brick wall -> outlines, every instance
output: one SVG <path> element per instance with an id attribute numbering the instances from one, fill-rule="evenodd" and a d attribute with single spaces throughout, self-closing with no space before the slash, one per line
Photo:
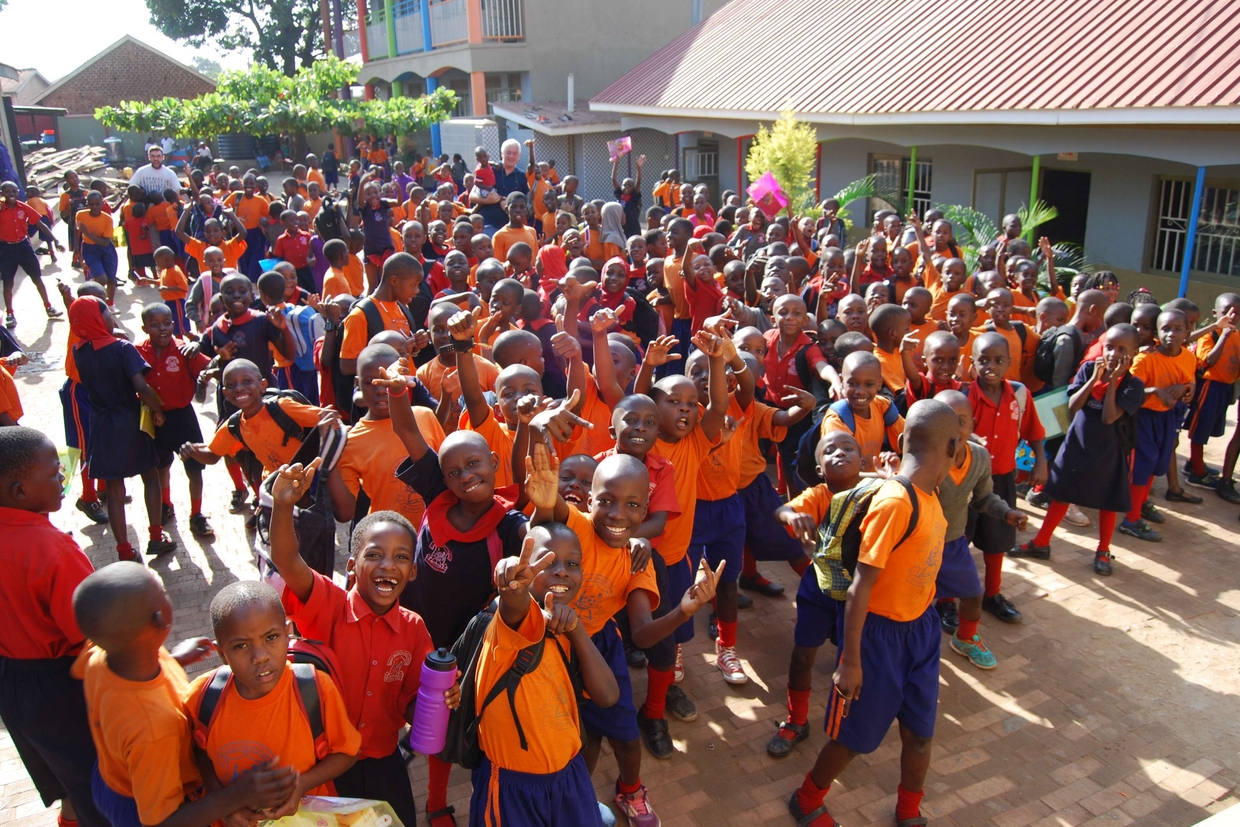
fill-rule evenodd
<path id="1" fill-rule="evenodd" d="M 214 84 L 180 64 L 127 39 L 110 51 L 100 56 L 78 74 L 38 102 L 42 106 L 64 107 L 71 114 L 93 114 L 97 107 L 117 104 L 123 100 L 148 101 L 166 96 L 192 98 L 214 90 Z"/>

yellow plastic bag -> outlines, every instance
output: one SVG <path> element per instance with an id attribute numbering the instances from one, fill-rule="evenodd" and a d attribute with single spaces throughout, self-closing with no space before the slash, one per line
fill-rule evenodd
<path id="1" fill-rule="evenodd" d="M 302 799 L 296 814 L 276 820 L 268 820 L 260 822 L 261 827 L 405 827 L 400 819 L 386 802 L 362 799 L 334 797 L 307 796 Z"/>
<path id="2" fill-rule="evenodd" d="M 140 419 L 140 430 L 145 433 L 153 439 L 155 436 L 155 428 L 154 415 L 150 408 L 143 404 Z"/>
<path id="3" fill-rule="evenodd" d="M 120 226 L 116 226 L 113 231 L 113 240 L 114 246 L 119 247 L 126 246 L 124 229 Z"/>

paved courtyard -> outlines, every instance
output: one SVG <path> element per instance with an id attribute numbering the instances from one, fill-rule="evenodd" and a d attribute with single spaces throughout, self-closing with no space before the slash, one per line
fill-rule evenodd
<path id="1" fill-rule="evenodd" d="M 986 614 L 980 632 L 1001 662 L 996 670 L 983 674 L 944 647 L 939 722 L 923 812 L 935 826 L 1056 827 L 1140 825 L 1186 827 L 1236 803 L 1240 753 L 1240 571 L 1237 564 L 1237 509 L 1208 493 L 1206 504 L 1169 510 L 1161 545 L 1116 535 L 1114 577 L 1098 579 L 1091 571 L 1094 529 L 1060 529 L 1051 562 L 1007 561 L 1004 591 L 1024 613 L 1024 624 L 1005 627 Z M 794 616 L 795 576 L 782 565 L 763 565 L 764 572 L 787 587 L 784 599 L 755 598 L 755 608 L 742 613 L 738 647 L 752 681 L 741 687 L 726 686 L 713 664 L 701 616 L 698 638 L 688 647 L 686 689 L 701 711 L 695 724 L 671 723 L 678 754 L 667 763 L 645 756 L 643 777 L 666 827 L 791 824 L 784 805 L 823 745 L 821 722 L 834 659 L 829 646 L 815 667 L 814 735 L 785 760 L 769 759 L 764 746 L 785 713 L 785 685 Z M 241 518 L 227 512 L 229 481 L 222 465 L 207 470 L 205 509 L 218 534 L 212 543 L 198 543 L 187 530 L 188 491 L 178 463 L 172 478 L 179 523 L 170 529 L 181 545 L 174 557 L 154 564 L 176 607 L 173 640 L 209 633 L 208 605 L 217 590 L 231 582 L 256 576 Z M 63 445 L 59 399 L 67 321 L 46 322 L 32 285 L 21 279 L 17 290 L 18 337 L 36 359 L 17 374 L 25 411 L 22 424 L 39 428 Z M 835 816 L 847 826 L 893 825 L 899 744 L 893 731 L 878 751 L 853 763 L 827 800 Z M 50 827 L 56 810 L 44 810 L 5 732 L 0 728 L 0 826 Z M 70 499 L 52 521 L 75 537 L 97 567 L 115 561 L 115 540 L 105 526 L 92 526 Z M 157 290 L 126 285 L 117 296 L 118 318 L 141 341 L 138 313 L 144 303 L 158 299 Z M 458 770 L 449 793 L 461 825 L 467 824 L 469 776 Z M 610 800 L 616 764 L 606 755 L 594 777 L 601 800 Z M 82 276 L 66 267 L 47 269 L 49 291 L 58 275 L 74 287 Z M 412 769 L 419 806 L 425 802 L 425 763 L 419 760 Z M 131 526 L 144 527 L 139 505 L 129 506 Z M 1222 445 L 1215 442 L 1206 453 L 1212 465 L 1221 459 Z M 634 673 L 635 694 L 644 696 L 644 673 Z M 208 404 L 203 429 L 212 429 L 214 405 Z M 1153 496 L 1163 506 L 1161 480 Z M 1035 529 L 1042 512 L 1031 510 Z"/>

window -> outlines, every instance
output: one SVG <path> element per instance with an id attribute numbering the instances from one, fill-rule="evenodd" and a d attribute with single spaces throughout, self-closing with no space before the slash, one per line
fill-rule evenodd
<path id="1" fill-rule="evenodd" d="M 486 99 L 488 103 L 518 102 L 522 100 L 522 73 L 508 73 L 489 74 L 485 75 Z"/>
<path id="2" fill-rule="evenodd" d="M 441 80 L 440 86 L 445 86 L 455 93 L 457 103 L 453 113 L 453 117 L 468 117 L 472 115 L 471 90 L 470 78 L 466 76 Z"/>
<path id="3" fill-rule="evenodd" d="M 1240 189 L 1223 186 L 1207 186 L 1204 190 L 1191 269 L 1201 272 L 1229 275 L 1240 275 Z M 1160 184 L 1159 211 L 1152 265 L 1155 270 L 1181 271 L 1191 210 L 1194 184 L 1191 180 L 1165 179 Z"/>
<path id="4" fill-rule="evenodd" d="M 896 156 L 874 155 L 871 161 L 871 171 L 876 177 L 875 187 L 877 195 L 874 200 L 889 208 L 898 209 L 903 205 L 908 193 L 909 171 L 910 158 Z M 932 161 L 918 158 L 913 190 L 913 209 L 921 216 L 931 208 Z M 880 207 L 874 206 L 871 213 Z"/>
<path id="5" fill-rule="evenodd" d="M 719 163 L 718 158 L 719 154 L 718 145 L 713 143 L 700 143 L 696 146 L 683 149 L 683 168 L 685 181 L 695 181 L 704 178 L 714 178 L 718 176 Z"/>

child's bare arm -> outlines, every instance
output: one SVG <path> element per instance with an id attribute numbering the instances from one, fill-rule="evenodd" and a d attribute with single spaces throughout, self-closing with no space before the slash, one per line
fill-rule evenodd
<path id="1" fill-rule="evenodd" d="M 649 345 L 635 381 L 634 393 L 641 394 L 648 394 L 654 382 L 654 369 L 668 362 L 682 359 L 681 354 L 673 353 L 672 349 L 680 343 L 674 336 L 666 335 L 654 339 Z"/>
<path id="2" fill-rule="evenodd" d="M 546 552 L 535 561 L 531 561 L 535 539 L 527 535 L 523 540 L 521 552 L 518 557 L 508 557 L 500 560 L 494 571 L 494 583 L 500 599 L 499 612 L 500 619 L 511 629 L 518 629 L 524 621 L 530 609 L 532 600 L 528 588 L 538 573 L 550 565 L 554 560 L 554 553 Z"/>
<path id="3" fill-rule="evenodd" d="M 256 812 L 276 808 L 287 802 L 291 794 L 297 791 L 299 775 L 292 766 L 277 767 L 277 759 L 273 758 L 250 769 L 229 785 L 210 792 L 194 801 L 186 801 L 170 816 L 158 825 L 149 827 L 196 827 L 222 820 L 241 809 L 248 809 Z"/>
<path id="4" fill-rule="evenodd" d="M 694 344 L 708 356 L 709 365 L 708 380 L 708 403 L 700 421 L 703 434 L 714 443 L 722 431 L 729 404 L 725 364 L 722 357 L 723 351 L 722 341 L 719 337 L 705 331 L 699 331 L 694 337 Z"/>
<path id="5" fill-rule="evenodd" d="M 302 797 L 310 790 L 327 783 L 335 779 L 353 766 L 357 760 L 357 756 L 337 752 L 330 754 L 318 762 L 308 771 L 300 775 L 295 791 L 284 804 L 271 814 L 270 819 L 278 819 L 296 813 Z"/>
<path id="6" fill-rule="evenodd" d="M 920 342 L 915 334 L 910 333 L 902 339 L 900 353 L 907 384 L 916 394 L 921 395 L 923 384 L 920 373 L 916 365 L 914 357 Z"/>
<path id="7" fill-rule="evenodd" d="M 273 563 L 288 587 L 297 599 L 303 603 L 309 600 L 314 583 L 314 573 L 300 555 L 293 517 L 294 506 L 307 492 L 321 463 L 321 458 L 316 458 L 308 465 L 303 467 L 300 463 L 280 467 L 273 485 L 272 494 L 273 500 L 270 529 L 270 544 Z"/>
<path id="8" fill-rule="evenodd" d="M 530 422 L 535 415 L 548 407 L 553 401 L 530 394 L 519 400 L 517 404 L 517 417 L 518 421 L 513 440 L 511 466 L 513 477 L 518 488 L 518 495 L 513 509 L 523 512 L 530 499 L 525 489 L 526 471 L 526 461 L 529 450 Z"/>
<path id="9" fill-rule="evenodd" d="M 480 383 L 472 351 L 467 348 L 456 351 L 457 374 L 472 427 L 477 428 L 482 426 L 491 414 L 491 409 L 487 402 Z M 449 319 L 449 331 L 455 345 L 473 340 L 479 311 L 460 311 Z"/>
<path id="10" fill-rule="evenodd" d="M 615 366 L 610 354 L 608 339 L 608 331 L 619 323 L 613 310 L 604 308 L 593 314 L 590 321 L 593 334 L 594 358 L 594 376 L 600 395 L 609 407 L 614 408 L 624 396 L 624 389 L 617 384 Z"/>
<path id="11" fill-rule="evenodd" d="M 162 424 L 163 417 L 162 410 L 162 401 L 155 390 L 151 388 L 142 374 L 135 374 L 131 379 L 135 391 L 143 403 L 155 413 L 156 424 Z"/>
<path id="12" fill-rule="evenodd" d="M 175 227 L 175 236 L 184 243 L 188 243 L 194 238 L 187 233 L 188 224 L 191 213 L 191 209 L 184 209 Z"/>
<path id="13" fill-rule="evenodd" d="M 207 444 L 186 442 L 180 448 L 178 452 L 181 459 L 193 459 L 206 465 L 212 465 L 217 463 L 221 457 L 210 450 Z"/>
<path id="14" fill-rule="evenodd" d="M 530 469 L 526 476 L 524 490 L 535 510 L 530 522 L 531 526 L 552 522 L 567 522 L 569 507 L 560 494 L 558 488 L 559 460 L 551 452 L 541 438 L 535 438 L 530 449 Z"/>
<path id="15" fill-rule="evenodd" d="M 1207 355 L 1206 362 L 1206 367 L 1213 367 L 1218 361 L 1224 351 L 1226 341 L 1229 336 L 1235 335 L 1234 319 L 1229 316 L 1224 316 L 1220 323 L 1226 322 L 1222 328 L 1218 339 Z"/>
<path id="16" fill-rule="evenodd" d="M 380 368 L 380 377 L 373 381 L 376 386 L 387 388 L 389 393 L 389 413 L 394 433 L 400 438 L 411 460 L 418 462 L 431 450 L 420 431 L 413 413 L 408 388 L 408 381 L 411 365 L 407 358 L 401 358 L 392 368 Z"/>
<path id="17" fill-rule="evenodd" d="M 795 387 L 785 386 L 786 396 L 780 400 L 782 404 L 792 403 L 788 408 L 776 411 L 772 416 L 772 425 L 787 427 L 799 421 L 812 412 L 816 405 L 816 399 L 812 393 Z"/>
<path id="18" fill-rule="evenodd" d="M 735 393 L 735 399 L 742 410 L 747 410 L 753 402 L 756 388 L 756 379 L 745 362 L 740 356 L 732 340 L 726 335 L 722 335 L 720 339 L 723 349 L 722 357 L 728 367 L 730 367 L 737 382 L 737 387 Z"/>
<path id="19" fill-rule="evenodd" d="M 571 397 L 577 391 L 577 403 L 573 410 L 578 414 L 584 404 L 586 385 L 589 379 L 583 358 L 582 348 L 579 340 L 575 337 L 566 333 L 561 330 L 552 337 L 551 342 L 553 350 L 562 360 L 565 365 L 566 377 L 566 390 Z"/>
<path id="20" fill-rule="evenodd" d="M 657 619 L 653 618 L 648 593 L 642 589 L 635 589 L 628 595 L 627 608 L 633 643 L 639 648 L 649 648 L 670 635 L 681 625 L 692 618 L 701 607 L 708 604 L 714 599 L 716 588 L 727 562 L 722 560 L 717 569 L 712 571 L 704 557 L 700 562 L 694 582 L 686 592 L 675 609 Z"/>
<path id="21" fill-rule="evenodd" d="M 327 478 L 328 491 L 331 498 L 335 520 L 342 522 L 349 522 L 354 518 L 356 510 L 356 497 L 348 488 L 337 465 L 329 474 Z"/>

